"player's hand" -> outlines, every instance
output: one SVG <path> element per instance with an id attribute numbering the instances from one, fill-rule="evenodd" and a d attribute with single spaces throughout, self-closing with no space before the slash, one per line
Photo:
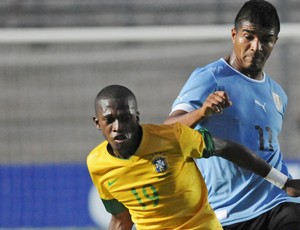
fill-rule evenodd
<path id="1" fill-rule="evenodd" d="M 296 197 L 300 196 L 300 179 L 291 179 L 286 182 L 284 187 L 283 190 L 286 191 L 286 192 L 289 196 Z"/>
<path id="2" fill-rule="evenodd" d="M 205 101 L 202 107 L 202 108 L 204 111 L 205 117 L 211 116 L 213 114 L 220 114 L 224 111 L 222 110 L 232 105 L 232 103 L 229 99 L 229 97 L 225 91 L 215 91 L 215 92 L 209 95 Z"/>

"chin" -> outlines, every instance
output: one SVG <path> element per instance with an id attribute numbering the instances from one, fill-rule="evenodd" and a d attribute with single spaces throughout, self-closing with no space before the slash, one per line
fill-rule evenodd
<path id="1" fill-rule="evenodd" d="M 258 72 L 262 70 L 262 65 L 260 64 L 253 64 L 249 66 L 248 69 L 254 72 Z"/>

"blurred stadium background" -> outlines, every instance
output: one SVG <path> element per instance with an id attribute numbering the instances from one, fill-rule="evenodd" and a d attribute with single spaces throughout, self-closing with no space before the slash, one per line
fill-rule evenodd
<path id="1" fill-rule="evenodd" d="M 204 65 L 229 53 L 231 49 L 230 30 L 235 14 L 244 1 L 234 0 L 151 0 L 1 0 L 0 5 L 0 135 L 0 186 L 0 229 L 93 229 L 106 228 L 109 217 L 103 210 L 92 186 L 85 164 L 85 157 L 93 147 L 103 140 L 98 130 L 93 126 L 92 117 L 94 113 L 93 102 L 95 96 L 101 88 L 109 84 L 124 84 L 135 92 L 139 102 L 142 122 L 162 123 L 168 115 L 173 101 L 191 72 L 195 67 Z M 271 1 L 277 6 L 282 23 L 282 34 L 265 69 L 272 76 L 283 86 L 289 97 L 289 104 L 282 133 L 280 137 L 283 151 L 294 176 L 300 177 L 300 160 L 299 151 L 300 127 L 299 90 L 300 46 L 299 42 L 300 4 L 299 0 Z M 131 30 L 135 31 L 131 38 L 125 38 Z M 167 31 L 167 39 L 162 39 L 163 31 Z M 115 28 L 116 33 L 111 33 L 110 28 Z M 145 28 L 149 34 L 139 28 Z"/>

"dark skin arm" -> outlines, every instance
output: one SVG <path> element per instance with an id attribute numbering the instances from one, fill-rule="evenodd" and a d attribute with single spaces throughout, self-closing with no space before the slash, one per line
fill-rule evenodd
<path id="1" fill-rule="evenodd" d="M 226 141 L 218 138 L 212 138 L 214 139 L 215 147 L 215 155 L 223 158 L 232 162 L 238 166 L 253 172 L 257 174 L 262 177 L 266 177 L 269 172 L 270 172 L 271 168 L 271 166 L 260 157 L 249 149 L 235 142 L 230 141 Z"/>
<path id="2" fill-rule="evenodd" d="M 215 145 L 215 152 L 216 156 L 218 156 L 230 161 L 237 165 L 258 175 L 262 177 L 266 177 L 270 171 L 272 167 L 265 161 L 259 156 L 253 152 L 249 149 L 237 143 L 216 138 L 213 138 Z M 300 179 L 290 179 L 284 184 L 283 190 L 290 196 L 296 197 L 300 195 Z"/>
<path id="3" fill-rule="evenodd" d="M 173 112 L 170 115 L 165 121 L 164 124 L 172 124 L 178 122 L 193 128 L 201 121 L 206 118 L 214 114 L 218 114 L 222 113 L 223 109 L 224 109 L 232 105 L 232 102 L 230 101 L 228 96 L 226 92 L 222 91 L 216 91 L 208 96 L 206 100 L 200 108 L 195 110 L 191 112 L 187 112 L 183 110 L 177 110 Z"/>
<path id="4" fill-rule="evenodd" d="M 299 197 L 300 195 L 300 180 L 298 179 L 291 179 L 287 181 L 283 189 L 285 191 L 286 191 L 289 196 L 295 197 Z"/>
<path id="5" fill-rule="evenodd" d="M 128 210 L 126 210 L 118 214 L 114 215 L 112 215 L 109 226 L 108 230 L 131 230 L 133 226 L 133 223 L 131 219 L 131 216 Z"/>

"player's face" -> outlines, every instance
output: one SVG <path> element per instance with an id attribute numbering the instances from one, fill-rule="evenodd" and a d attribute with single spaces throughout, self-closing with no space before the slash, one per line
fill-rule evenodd
<path id="1" fill-rule="evenodd" d="M 235 68 L 241 72 L 247 75 L 252 72 L 261 72 L 267 60 L 270 55 L 277 40 L 276 30 L 274 27 L 268 28 L 263 27 L 259 25 L 251 23 L 248 21 L 243 21 L 238 31 L 234 28 L 232 31 L 232 39 L 234 47 L 234 55 L 232 60 L 230 64 Z"/>
<path id="2" fill-rule="evenodd" d="M 97 114 L 97 117 L 94 117 L 94 121 L 96 125 L 102 132 L 105 138 L 109 143 L 113 150 L 116 155 L 120 155 L 128 157 L 135 153 L 139 143 L 139 125 L 137 107 L 136 102 L 133 97 L 126 97 L 128 98 L 123 98 L 103 99 L 99 101 L 100 108 Z"/>

